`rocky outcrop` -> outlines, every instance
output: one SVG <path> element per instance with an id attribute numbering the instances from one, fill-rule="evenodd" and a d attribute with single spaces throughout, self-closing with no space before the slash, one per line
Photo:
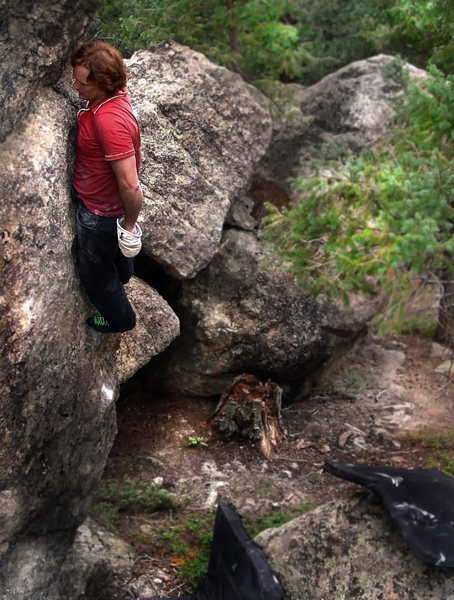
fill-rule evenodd
<path id="1" fill-rule="evenodd" d="M 454 582 L 450 574 L 437 568 L 425 566 L 416 559 L 394 526 L 384 507 L 361 494 L 351 498 L 326 504 L 276 529 L 268 529 L 258 535 L 255 539 L 264 550 L 273 569 L 285 591 L 285 598 L 295 600 L 324 600 L 329 597 L 341 600 L 377 600 L 386 599 L 430 600 L 434 598 L 447 600 L 454 597 Z"/>
<path id="2" fill-rule="evenodd" d="M 86 600 L 96 600 L 100 598 L 120 596 L 116 591 L 117 584 L 116 579 L 131 581 L 134 561 L 134 553 L 131 547 L 123 540 L 97 523 L 89 517 L 78 529 L 72 547 L 67 556 L 60 573 L 60 598 L 82 598 Z"/>
<path id="3" fill-rule="evenodd" d="M 1 452 L 0 463 L 0 579 L 2 591 L 9 600 L 58 600 L 59 594 L 58 574 L 79 525 L 87 515 L 93 490 L 100 478 L 116 434 L 115 404 L 120 385 L 179 335 L 179 319 L 164 299 L 145 282 L 133 278 L 127 290 L 136 311 L 138 324 L 132 333 L 103 337 L 85 330 L 84 320 L 93 310 L 81 289 L 75 268 L 73 247 L 75 230 L 74 211 L 69 194 L 74 153 L 72 147 L 76 108 L 67 76 L 53 89 L 44 85 L 48 79 L 29 82 L 34 96 L 23 87 L 21 92 L 28 103 L 25 119 L 8 123 L 0 149 L 0 216 L 2 223 L 0 266 L 2 271 L 0 357 L 0 387 L 2 398 L 0 421 Z M 204 58 L 177 45 L 163 45 L 152 53 L 142 53 L 136 60 L 138 107 L 144 130 L 143 184 L 147 201 L 143 215 L 145 259 L 151 254 L 177 276 L 189 276 L 205 265 L 216 250 L 229 203 L 247 187 L 252 168 L 263 152 L 269 136 L 270 119 L 256 93 L 235 75 L 211 65 Z M 62 70 L 59 37 L 47 57 L 52 72 Z M 151 98 L 140 95 L 147 60 L 154 71 L 146 86 Z M 171 90 L 165 96 L 171 72 L 173 76 L 174 105 Z M 203 110 L 211 118 L 200 128 Z M 66 14 L 56 1 L 52 10 Z M 236 121 L 243 130 L 241 137 L 234 129 Z M 21 102 L 12 92 L 11 106 Z M 191 103 L 197 110 L 191 125 Z M 178 81 L 181 89 L 180 102 L 176 102 Z M 162 90 L 158 82 L 161 68 L 163 80 Z M 35 12 L 45 8 L 36 2 Z M 157 89 L 155 100 L 149 90 Z M 35 27 L 45 26 L 38 20 Z"/>
<path id="4" fill-rule="evenodd" d="M 139 325 L 134 334 L 99 339 L 85 330 L 84 319 L 93 310 L 81 292 L 72 251 L 74 240 L 74 213 L 69 196 L 68 135 L 71 124 L 69 105 L 49 88 L 42 90 L 29 108 L 29 117 L 1 146 L 0 178 L 2 199 L 0 214 L 3 226 L 1 264 L 2 276 L 2 329 L 0 343 L 0 385 L 2 404 L 0 424 L 2 444 L 0 464 L 0 549 L 2 554 L 0 579 L 9 599 L 52 599 L 54 592 L 51 583 L 77 526 L 87 513 L 91 493 L 101 475 L 116 432 L 115 403 L 120 383 L 149 361 L 154 354 L 163 350 L 179 332 L 179 322 L 172 310 L 155 291 L 137 280 L 130 285 L 130 295 L 139 316 Z"/>
<path id="5" fill-rule="evenodd" d="M 403 90 L 398 77 L 399 67 L 393 65 L 394 57 L 386 55 L 379 55 L 367 59 L 354 62 L 325 77 L 317 83 L 309 87 L 297 85 L 274 84 L 268 91 L 272 100 L 270 107 L 274 115 L 272 140 L 268 151 L 261 164 L 262 171 L 269 179 L 285 183 L 288 177 L 306 176 L 311 172 L 309 162 L 322 147 L 325 160 L 339 158 L 348 150 L 356 153 L 369 148 L 388 133 L 393 122 L 395 114 L 394 102 Z M 410 65 L 405 65 L 413 79 L 426 77 L 425 72 Z"/>
<path id="6" fill-rule="evenodd" d="M 270 377 L 275 381 L 300 381 L 318 365 L 322 364 L 328 357 L 328 339 L 322 328 L 323 315 L 311 297 L 289 279 L 280 267 L 271 268 L 272 257 L 269 248 L 260 243 L 254 233 L 231 229 L 226 231 L 219 249 L 211 263 L 193 280 L 182 282 L 177 311 L 186 314 L 182 334 L 169 355 L 165 355 L 161 368 L 154 370 L 186 394 L 206 396 L 220 394 L 231 380 L 242 372 L 250 372 L 263 377 Z"/>

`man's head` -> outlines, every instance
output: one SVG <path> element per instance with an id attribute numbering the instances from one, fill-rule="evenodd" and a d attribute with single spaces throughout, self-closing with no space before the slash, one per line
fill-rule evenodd
<path id="1" fill-rule="evenodd" d="M 126 81 L 126 70 L 122 56 L 117 50 L 108 44 L 98 40 L 82 45 L 73 55 L 71 59 L 74 79 L 73 88 L 79 93 L 80 97 L 91 102 L 94 102 L 101 98 L 112 94 L 124 88 Z"/>

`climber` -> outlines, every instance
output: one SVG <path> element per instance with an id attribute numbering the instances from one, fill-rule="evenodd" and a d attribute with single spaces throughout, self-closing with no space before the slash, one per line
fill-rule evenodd
<path id="1" fill-rule="evenodd" d="M 126 68 L 121 54 L 107 43 L 95 40 L 80 47 L 71 58 L 73 70 L 73 88 L 85 102 L 78 115 L 77 155 L 73 183 L 73 194 L 77 202 L 77 266 L 81 282 L 90 300 L 99 312 L 101 316 L 92 316 L 85 321 L 89 327 L 101 333 L 124 332 L 132 329 L 136 323 L 136 316 L 123 287 L 133 274 L 133 258 L 140 250 L 142 233 L 137 221 L 143 202 L 143 196 L 138 177 L 141 160 L 141 146 L 139 126 L 132 110 L 126 86 Z"/>

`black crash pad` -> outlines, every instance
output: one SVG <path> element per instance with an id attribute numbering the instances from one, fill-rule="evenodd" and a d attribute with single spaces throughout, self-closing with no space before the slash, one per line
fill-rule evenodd
<path id="1" fill-rule="evenodd" d="M 454 568 L 454 478 L 434 468 L 405 469 L 389 467 L 352 464 L 335 461 L 325 461 L 324 471 L 341 478 L 364 486 L 376 493 L 384 504 L 410 548 L 419 560 L 428 565 L 447 568 Z"/>
<path id="2" fill-rule="evenodd" d="M 207 573 L 201 587 L 192 595 L 188 595 L 177 598 L 149 598 L 141 600 L 282 600 L 282 590 L 268 563 L 264 552 L 252 539 L 244 528 L 240 516 L 233 505 L 229 503 L 219 503 L 217 510 L 213 532 L 213 536 Z"/>

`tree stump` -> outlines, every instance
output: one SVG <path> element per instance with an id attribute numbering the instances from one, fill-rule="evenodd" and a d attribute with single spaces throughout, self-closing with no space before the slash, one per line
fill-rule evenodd
<path id="1" fill-rule="evenodd" d="M 211 421 L 213 426 L 229 435 L 238 434 L 254 442 L 258 442 L 260 449 L 265 456 L 269 457 L 281 440 L 285 439 L 286 435 L 281 419 L 281 407 L 282 389 L 274 382 L 261 383 L 255 376 L 243 374 L 233 380 L 229 387 L 223 392 Z"/>

